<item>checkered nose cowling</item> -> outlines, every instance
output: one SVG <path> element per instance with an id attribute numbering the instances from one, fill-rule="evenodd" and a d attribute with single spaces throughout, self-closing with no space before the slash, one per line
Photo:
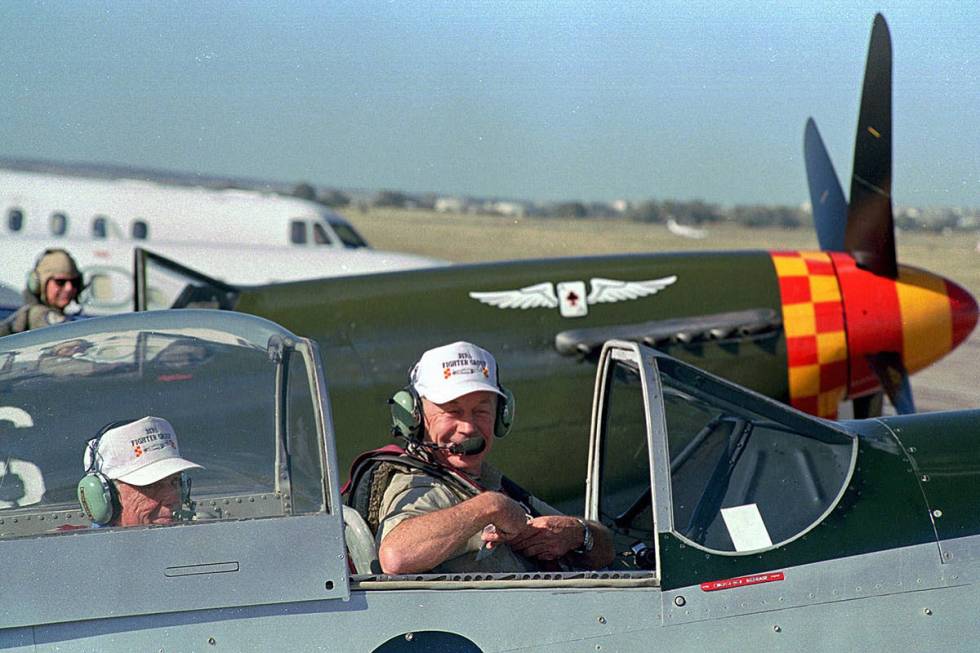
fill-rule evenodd
<path id="1" fill-rule="evenodd" d="M 908 266 L 900 266 L 897 280 L 879 276 L 858 268 L 849 254 L 817 252 L 770 252 L 779 281 L 787 348 L 790 399 L 793 406 L 821 417 L 836 418 L 839 401 L 861 396 L 880 390 L 880 384 L 867 361 L 867 354 L 898 352 L 907 371 L 912 374 L 945 356 L 969 336 L 976 324 L 978 311 L 975 299 L 958 285 L 939 276 Z"/>
<path id="2" fill-rule="evenodd" d="M 838 405 L 846 394 L 848 382 L 848 344 L 845 328 L 843 302 L 834 267 L 829 255 L 823 252 L 771 252 L 779 283 L 787 348 L 788 376 L 791 405 L 806 412 L 823 417 L 836 418 Z"/>

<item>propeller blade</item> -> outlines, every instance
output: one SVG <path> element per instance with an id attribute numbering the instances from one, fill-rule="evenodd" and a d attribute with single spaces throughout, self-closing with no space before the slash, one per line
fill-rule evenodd
<path id="1" fill-rule="evenodd" d="M 915 410 L 908 374 L 901 359 L 901 355 L 896 352 L 882 352 L 868 356 L 869 364 L 881 383 L 883 389 L 898 414 L 913 414 Z"/>
<path id="2" fill-rule="evenodd" d="M 844 244 L 846 249 L 851 252 L 860 267 L 889 278 L 898 278 L 891 193 L 892 165 L 892 120 L 891 101 L 892 53 L 889 31 L 883 15 L 876 14 L 869 46 L 855 146 L 848 215 Z"/>
<path id="3" fill-rule="evenodd" d="M 856 398 L 852 401 L 853 409 L 853 417 L 856 419 L 865 419 L 874 417 L 878 417 L 882 415 L 883 401 L 884 394 L 881 392 L 877 392 L 861 397 Z"/>
<path id="4" fill-rule="evenodd" d="M 833 165 L 813 118 L 808 118 L 805 129 L 804 140 L 804 155 L 814 223 L 820 247 L 822 251 L 845 251 L 845 232 L 847 224 L 848 206 Z"/>

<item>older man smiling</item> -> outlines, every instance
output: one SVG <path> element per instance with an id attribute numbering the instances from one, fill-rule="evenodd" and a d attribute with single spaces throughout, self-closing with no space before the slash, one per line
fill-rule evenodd
<path id="1" fill-rule="evenodd" d="M 158 417 L 149 416 L 136 420 L 112 423 L 104 428 L 101 434 L 89 441 L 84 456 L 86 475 L 78 484 L 79 502 L 86 515 L 95 525 L 128 526 L 171 523 L 181 502 L 181 477 L 184 471 L 203 467 L 180 457 L 176 433 L 168 421 Z"/>

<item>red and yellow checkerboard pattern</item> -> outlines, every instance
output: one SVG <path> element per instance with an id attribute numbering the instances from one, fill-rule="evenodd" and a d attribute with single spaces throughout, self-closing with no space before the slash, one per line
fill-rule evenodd
<path id="1" fill-rule="evenodd" d="M 787 343 L 788 376 L 791 405 L 801 410 L 823 417 L 836 418 L 838 405 L 846 393 L 848 378 L 848 353 L 841 293 L 834 267 L 828 254 L 821 252 L 771 252 L 780 287 L 784 329 Z"/>

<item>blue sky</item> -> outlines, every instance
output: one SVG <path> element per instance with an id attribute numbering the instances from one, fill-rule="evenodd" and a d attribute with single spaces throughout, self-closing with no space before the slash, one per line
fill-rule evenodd
<path id="1" fill-rule="evenodd" d="M 0 104 L 0 155 L 123 164 L 371 189 L 383 188 L 543 200 L 686 199 L 700 198 L 719 203 L 798 203 L 808 200 L 801 153 L 804 121 L 814 116 L 842 180 L 848 178 L 867 43 L 874 11 L 882 11 L 890 24 L 894 50 L 894 199 L 899 205 L 980 205 L 980 5 L 973 2 L 507 2 L 360 2 L 275 3 L 251 2 L 10 2 L 1 4 L 0 83 L 8 100 Z"/>

